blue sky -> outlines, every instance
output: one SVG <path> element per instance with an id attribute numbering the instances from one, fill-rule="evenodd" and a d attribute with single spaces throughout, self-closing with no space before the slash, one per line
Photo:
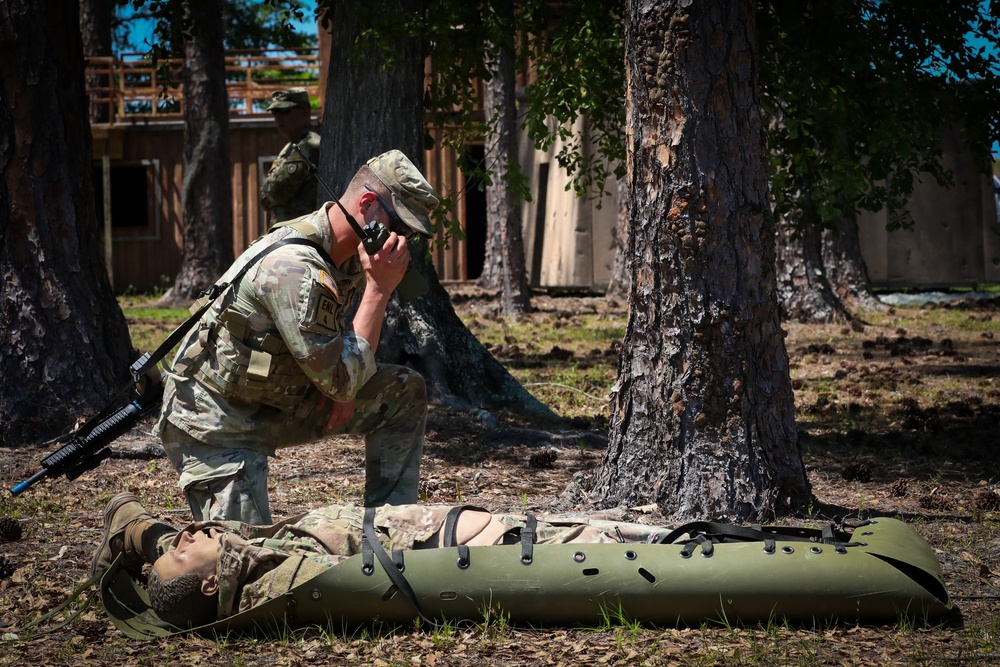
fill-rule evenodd
<path id="1" fill-rule="evenodd" d="M 143 53 L 146 49 L 145 45 L 152 41 L 154 24 L 152 20 L 129 22 L 130 36 L 130 41 L 137 46 L 137 50 Z M 316 4 L 315 0 L 301 0 L 303 5 L 304 21 L 292 21 L 295 31 L 305 34 L 315 35 L 318 28 L 314 19 Z M 136 11 L 130 3 L 120 8 L 120 16 L 127 18 L 133 15 Z"/>

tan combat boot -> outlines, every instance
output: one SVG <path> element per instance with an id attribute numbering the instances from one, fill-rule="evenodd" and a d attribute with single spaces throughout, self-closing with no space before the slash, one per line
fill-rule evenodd
<path id="1" fill-rule="evenodd" d="M 144 564 L 154 562 L 160 555 L 157 549 L 157 540 L 168 532 L 177 532 L 176 528 L 164 523 L 155 521 L 145 510 L 135 495 L 127 492 L 116 495 L 108 504 L 105 510 L 103 539 L 94 556 L 92 570 L 93 574 L 106 570 L 120 553 L 125 552 L 124 567 L 139 573 Z"/>

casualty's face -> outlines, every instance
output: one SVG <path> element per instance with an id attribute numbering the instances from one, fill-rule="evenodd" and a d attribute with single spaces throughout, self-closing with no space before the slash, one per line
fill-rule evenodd
<path id="1" fill-rule="evenodd" d="M 156 561 L 153 566 L 160 578 L 168 580 L 180 575 L 192 573 L 198 574 L 204 579 L 215 573 L 218 556 L 221 548 L 221 541 L 224 531 L 212 527 L 201 530 L 193 531 L 186 530 L 179 534 L 174 546 Z"/>

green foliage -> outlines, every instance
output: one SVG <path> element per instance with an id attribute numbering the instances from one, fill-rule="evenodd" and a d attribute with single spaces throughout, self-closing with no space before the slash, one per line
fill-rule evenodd
<path id="1" fill-rule="evenodd" d="M 989 169 L 991 144 L 1000 134 L 1000 71 L 995 54 L 1000 50 L 1000 6 L 978 0 L 953 0 L 938 3 L 865 0 L 803 4 L 795 0 L 770 0 L 760 4 L 757 15 L 762 111 L 767 120 L 772 193 L 779 213 L 799 212 L 798 223 L 828 226 L 837 218 L 854 216 L 861 210 L 888 210 L 891 228 L 913 224 L 904 203 L 921 177 L 949 186 L 953 176 L 941 163 L 940 132 L 959 128 Z M 425 97 L 428 126 L 443 128 L 443 142 L 460 152 L 489 136 L 496 117 L 482 112 L 477 80 L 488 80 L 495 44 L 513 44 L 517 70 L 534 72 L 520 109 L 521 126 L 540 151 L 560 141 L 556 160 L 568 173 L 579 196 L 603 197 L 607 178 L 624 174 L 624 34 L 620 3 L 585 0 L 568 5 L 535 0 L 468 3 L 461 0 L 429 0 L 425 3 L 400 3 L 387 11 L 372 12 L 360 2 L 353 3 L 362 26 L 352 52 L 358 57 L 373 45 L 384 56 L 386 69 L 394 65 L 394 43 L 405 38 L 420 37 L 433 64 Z M 302 0 L 228 0 L 226 46 L 303 45 L 309 41 L 290 29 L 290 17 L 302 18 Z M 178 0 L 132 0 L 133 8 L 146 10 L 157 22 L 153 59 L 179 48 L 187 26 Z M 492 168 L 489 145 L 484 163 L 462 165 L 469 182 L 485 188 Z M 515 161 L 508 165 L 508 186 L 524 200 L 530 199 L 526 179 Z M 459 238 L 462 231 L 445 217 L 460 192 L 440 206 L 438 222 Z M 331 0 L 320 0 L 316 12 L 328 22 Z"/>
<path id="2" fill-rule="evenodd" d="M 604 183 L 613 174 L 619 178 L 624 175 L 624 47 L 623 24 L 619 5 L 598 0 L 586 0 L 569 6 L 557 6 L 547 2 L 536 16 L 536 24 L 525 41 L 537 78 L 527 89 L 528 109 L 524 126 L 537 148 L 547 150 L 557 139 L 563 142 L 556 156 L 558 162 L 572 177 L 573 188 L 580 197 L 588 193 L 598 197 L 606 194 Z M 586 119 L 581 128 L 572 126 L 580 118 Z M 585 150 L 590 143 L 597 149 L 595 154 Z M 551 118 L 557 121 L 553 132 Z"/>
<path id="3" fill-rule="evenodd" d="M 918 178 L 931 178 L 943 186 L 952 184 L 952 175 L 941 163 L 940 135 L 943 130 L 960 129 L 988 169 L 990 145 L 1000 130 L 1000 72 L 987 51 L 968 42 L 972 36 L 998 46 L 997 10 L 977 0 L 930 3 L 885 2 L 870 0 L 804 4 L 793 0 L 773 0 L 762 4 L 758 12 L 762 111 L 771 124 L 768 130 L 772 192 L 779 213 L 801 212 L 800 223 L 827 226 L 839 216 L 853 217 L 861 210 L 888 210 L 891 228 L 911 226 L 912 220 L 904 205 Z"/>
<path id="4" fill-rule="evenodd" d="M 304 21 L 306 3 L 302 0 L 266 0 L 262 3 L 257 0 L 227 0 L 224 17 L 226 24 L 225 47 L 231 49 L 297 48 L 316 46 L 317 39 L 315 35 L 297 32 L 292 21 Z"/>
<path id="5" fill-rule="evenodd" d="M 598 197 L 606 193 L 604 185 L 610 174 L 624 174 L 623 29 L 618 4 L 587 0 L 567 5 L 536 0 L 470 3 L 459 0 L 431 0 L 418 12 L 408 13 L 401 6 L 385 12 L 371 12 L 357 3 L 363 27 L 353 48 L 357 57 L 373 45 L 384 55 L 387 68 L 393 66 L 393 42 L 403 38 L 420 37 L 433 64 L 424 101 L 429 126 L 444 129 L 443 142 L 462 155 L 468 145 L 484 141 L 497 118 L 482 111 L 477 81 L 491 79 L 490 64 L 497 44 L 512 44 L 515 67 L 519 72 L 531 69 L 538 75 L 524 90 L 527 103 L 520 108 L 520 122 L 538 149 L 547 150 L 557 138 L 564 142 L 557 154 L 558 163 L 569 172 L 576 193 Z M 487 146 L 485 163 L 462 165 L 468 178 L 482 188 L 489 182 L 491 146 Z M 516 162 L 508 164 L 508 188 L 524 200 L 530 199 L 526 179 Z M 330 0 L 319 1 L 318 12 L 329 21 Z M 592 142 L 597 152 L 585 148 Z M 584 117 L 587 122 L 572 126 Z"/>
<path id="6" fill-rule="evenodd" d="M 779 214 L 800 211 L 799 223 L 828 226 L 839 217 L 886 208 L 892 228 L 913 224 L 904 204 L 918 179 L 929 178 L 948 186 L 953 178 L 940 161 L 940 132 L 952 128 L 961 130 L 988 170 L 990 146 L 1000 133 L 1000 74 L 995 56 L 1000 45 L 1000 6 L 978 0 L 953 0 L 941 3 L 864 0 L 804 4 L 795 0 L 772 0 L 760 4 L 757 15 L 762 111 L 768 123 L 772 191 Z M 365 13 L 361 43 L 378 43 L 391 62 L 393 40 L 403 35 L 421 37 L 434 64 L 425 100 L 430 124 L 446 129 L 444 142 L 458 150 L 487 136 L 493 118 L 480 112 L 476 79 L 488 79 L 489 46 L 515 35 L 517 66 L 528 64 L 536 76 L 524 90 L 527 103 L 521 109 L 522 126 L 537 148 L 545 150 L 559 140 L 558 162 L 572 176 L 572 186 L 579 195 L 601 196 L 610 173 L 624 174 L 624 35 L 620 4 L 586 0 L 568 5 L 537 0 L 471 3 L 453 0 L 430 0 L 422 12 L 407 18 L 396 12 Z M 491 168 L 486 163 L 465 168 L 483 186 Z M 524 181 L 515 184 L 526 198 Z"/>

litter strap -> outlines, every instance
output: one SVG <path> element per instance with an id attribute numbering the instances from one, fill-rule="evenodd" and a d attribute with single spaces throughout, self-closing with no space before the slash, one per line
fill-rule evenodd
<path id="1" fill-rule="evenodd" d="M 525 525 L 521 530 L 520 535 L 520 541 L 522 550 L 521 561 L 523 564 L 528 565 L 533 561 L 533 548 L 536 538 L 537 521 L 534 515 L 527 513 Z"/>
<path id="2" fill-rule="evenodd" d="M 366 554 L 373 553 L 396 588 L 411 605 L 422 620 L 433 626 L 435 622 L 424 614 L 410 585 L 401 571 L 401 562 L 398 566 L 381 545 L 375 530 L 374 521 L 376 508 L 370 507 L 365 509 L 363 521 L 362 551 L 363 557 L 363 572 L 367 575 L 373 574 L 373 563 L 365 562 Z"/>
<path id="3" fill-rule="evenodd" d="M 477 506 L 467 505 L 460 505 L 452 508 L 447 515 L 443 528 L 442 535 L 442 547 L 449 547 L 457 546 L 456 532 L 457 522 L 461 514 L 466 510 L 479 511 L 489 511 Z"/>
<path id="4" fill-rule="evenodd" d="M 657 544 L 672 544 L 684 535 L 689 535 L 688 539 L 700 542 L 699 538 L 705 538 L 717 543 L 738 541 L 772 543 L 776 541 L 805 542 L 849 546 L 853 546 L 848 535 L 838 533 L 833 526 L 826 526 L 822 531 L 811 529 L 783 528 L 765 529 L 759 526 L 745 527 L 702 521 L 697 521 L 680 526 L 657 540 Z"/>

